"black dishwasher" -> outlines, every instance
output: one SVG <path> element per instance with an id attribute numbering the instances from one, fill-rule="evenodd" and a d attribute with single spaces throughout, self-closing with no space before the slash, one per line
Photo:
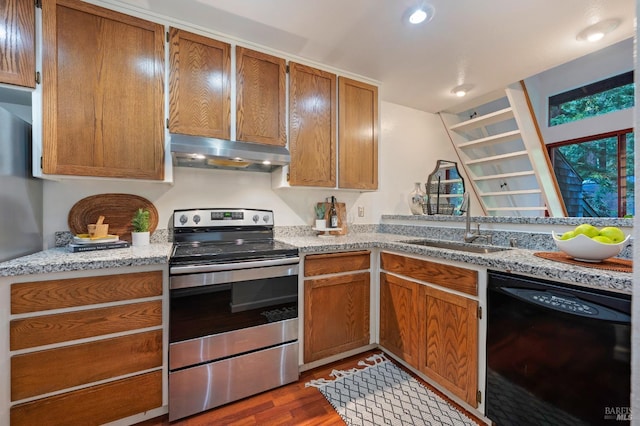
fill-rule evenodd
<path id="1" fill-rule="evenodd" d="M 498 425 L 583 425 L 624 424 L 630 422 L 630 381 L 631 295 L 599 290 L 499 272 L 488 271 L 488 288 L 486 416 Z"/>

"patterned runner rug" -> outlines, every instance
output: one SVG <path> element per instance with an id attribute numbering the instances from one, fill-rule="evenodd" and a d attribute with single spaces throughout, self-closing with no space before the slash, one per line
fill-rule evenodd
<path id="1" fill-rule="evenodd" d="M 424 386 L 381 354 L 378 354 L 357 363 L 364 368 L 356 368 L 346 371 L 334 370 L 330 375 L 336 378 L 332 380 L 320 379 L 309 382 L 304 385 L 318 388 L 335 409 L 347 425 L 396 425 L 400 426 L 411 425 L 478 425 L 476 423 L 438 395 Z"/>

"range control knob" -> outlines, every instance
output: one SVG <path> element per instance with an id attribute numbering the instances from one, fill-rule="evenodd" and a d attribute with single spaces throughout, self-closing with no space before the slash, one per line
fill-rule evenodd
<path id="1" fill-rule="evenodd" d="M 269 215 L 264 215 L 263 217 L 263 221 L 266 223 L 270 222 L 269 221 Z"/>
<path id="2" fill-rule="evenodd" d="M 255 222 L 253 223 L 257 223 L 259 221 L 259 217 L 257 214 L 253 216 L 252 219 Z"/>
<path id="3" fill-rule="evenodd" d="M 188 219 L 186 215 L 184 214 L 182 214 L 179 219 L 180 222 L 183 226 L 187 221 Z"/>
<path id="4" fill-rule="evenodd" d="M 201 219 L 200 215 L 197 215 L 197 214 L 193 216 L 193 222 L 194 220 L 195 224 L 198 224 L 201 220 Z"/>

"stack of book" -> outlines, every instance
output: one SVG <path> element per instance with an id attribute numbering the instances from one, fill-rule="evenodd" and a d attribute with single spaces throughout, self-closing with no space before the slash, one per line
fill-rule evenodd
<path id="1" fill-rule="evenodd" d="M 118 235 L 108 235 L 104 237 L 90 237 L 89 234 L 80 234 L 73 237 L 73 241 L 67 245 L 69 252 L 82 252 L 113 249 L 122 248 L 126 248 L 130 246 L 130 243 L 124 240 L 120 240 Z"/>

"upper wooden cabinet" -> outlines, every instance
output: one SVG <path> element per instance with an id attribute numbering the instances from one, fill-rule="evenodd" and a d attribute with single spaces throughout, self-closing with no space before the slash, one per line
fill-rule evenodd
<path id="1" fill-rule="evenodd" d="M 227 43 L 222 42 L 174 28 L 170 28 L 170 65 L 169 88 L 169 131 L 175 133 L 224 139 L 230 139 L 230 104 L 231 46 Z"/>
<path id="2" fill-rule="evenodd" d="M 236 46 L 236 95 L 237 111 L 236 122 L 237 132 L 236 139 L 242 141 L 281 146 L 286 146 L 286 63 L 284 59 Z"/>
<path id="3" fill-rule="evenodd" d="M 343 77 L 339 77 L 339 84 L 339 169 L 338 187 L 352 189 L 377 189 L 378 183 L 378 87 Z"/>
<path id="4" fill-rule="evenodd" d="M 35 8 L 33 0 L 5 0 L 0 2 L 0 27 L 2 31 L 0 55 L 0 83 L 4 83 L 35 88 Z"/>
<path id="5" fill-rule="evenodd" d="M 164 149 L 164 26 L 75 0 L 52 0 L 43 2 L 43 173 L 54 174 L 149 179 L 163 180 Z"/>
<path id="6" fill-rule="evenodd" d="M 296 63 L 290 62 L 289 113 L 290 148 L 291 158 L 289 184 L 295 186 L 336 187 L 336 75 L 307 66 Z"/>

